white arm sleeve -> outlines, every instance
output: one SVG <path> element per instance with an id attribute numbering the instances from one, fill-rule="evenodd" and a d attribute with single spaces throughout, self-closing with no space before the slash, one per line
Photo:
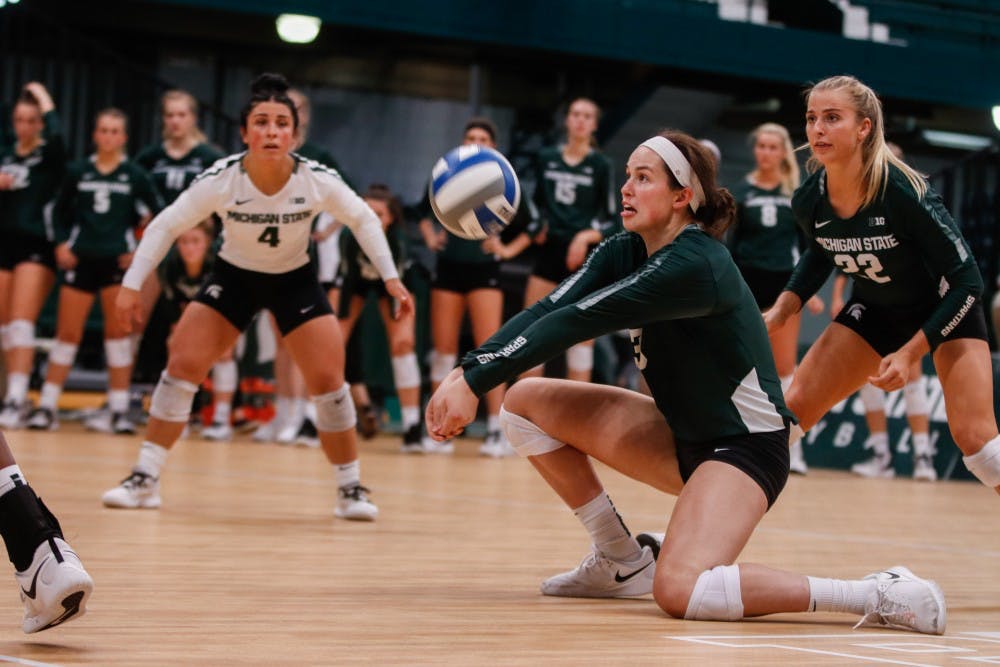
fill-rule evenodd
<path id="1" fill-rule="evenodd" d="M 132 262 L 123 279 L 121 286 L 138 291 L 149 274 L 153 272 L 165 256 L 176 238 L 184 232 L 194 227 L 214 212 L 216 200 L 219 195 L 217 189 L 212 185 L 213 179 L 205 179 L 194 183 L 169 206 L 156 216 L 144 231 L 142 238 L 133 256 Z"/>
<path id="2" fill-rule="evenodd" d="M 363 251 L 378 271 L 383 281 L 399 278 L 389 246 L 379 220 L 371 209 L 339 176 L 329 175 L 326 193 L 325 208 L 336 220 L 348 225 Z"/>

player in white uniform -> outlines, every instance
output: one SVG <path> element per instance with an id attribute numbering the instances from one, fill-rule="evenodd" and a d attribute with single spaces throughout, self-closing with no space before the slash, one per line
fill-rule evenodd
<path id="1" fill-rule="evenodd" d="M 150 509 L 160 506 L 159 475 L 166 456 L 188 421 L 194 394 L 215 360 L 230 346 L 259 310 L 270 309 L 316 403 L 318 432 L 326 456 L 335 469 L 339 494 L 335 515 L 345 519 L 374 520 L 378 511 L 361 484 L 355 430 L 355 410 L 344 376 L 344 344 L 339 327 L 307 255 L 311 221 L 322 210 L 348 225 L 386 284 L 386 289 L 406 314 L 414 302 L 398 277 L 379 219 L 335 171 L 291 153 L 298 127 L 296 108 L 287 95 L 288 84 L 281 76 L 264 74 L 253 83 L 250 100 L 241 114 L 241 133 L 248 151 L 220 160 L 203 174 L 149 225 L 137 250 L 117 301 L 118 316 L 126 325 L 138 313 L 139 289 L 145 277 L 157 266 L 176 237 L 214 212 L 224 223 L 224 240 L 211 274 L 194 301 L 186 308 L 170 340 L 168 364 L 153 394 L 146 437 L 131 475 L 103 496 L 105 506 Z"/>

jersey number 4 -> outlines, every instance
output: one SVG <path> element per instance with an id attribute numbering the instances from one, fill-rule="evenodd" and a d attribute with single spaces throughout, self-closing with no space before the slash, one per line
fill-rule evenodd
<path id="1" fill-rule="evenodd" d="M 272 247 L 278 246 L 280 242 L 279 235 L 279 228 L 276 226 L 267 226 L 258 238 L 258 243 L 265 243 Z"/>
<path id="2" fill-rule="evenodd" d="M 848 254 L 838 254 L 834 256 L 834 262 L 845 274 L 853 274 L 863 270 L 866 277 L 876 283 L 886 283 L 891 281 L 891 276 L 879 275 L 883 268 L 881 261 L 873 254 L 867 252 L 856 257 Z"/>

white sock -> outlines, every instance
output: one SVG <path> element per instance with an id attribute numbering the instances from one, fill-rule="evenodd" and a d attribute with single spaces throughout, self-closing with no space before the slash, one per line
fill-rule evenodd
<path id="1" fill-rule="evenodd" d="M 292 398 L 284 395 L 277 395 L 275 401 L 275 415 L 274 419 L 276 426 L 280 429 L 287 423 L 289 423 L 292 403 Z"/>
<path id="2" fill-rule="evenodd" d="M 7 385 L 6 402 L 12 402 L 18 404 L 22 404 L 26 397 L 30 379 L 28 374 L 12 372 L 7 375 Z"/>
<path id="3" fill-rule="evenodd" d="M 495 432 L 499 432 L 501 429 L 499 419 L 499 415 L 488 415 L 487 430 L 488 433 Z"/>
<path id="4" fill-rule="evenodd" d="M 312 402 L 307 399 L 300 397 L 291 398 L 291 408 L 286 425 L 294 425 L 299 426 L 305 420 L 307 404 Z"/>
<path id="5" fill-rule="evenodd" d="M 112 389 L 108 391 L 108 397 L 109 409 L 112 414 L 127 413 L 129 406 L 129 393 L 127 389 Z"/>
<path id="6" fill-rule="evenodd" d="M 353 461 L 345 464 L 334 464 L 335 478 L 338 488 L 350 487 L 360 484 L 360 462 L 358 458 Z"/>
<path id="7" fill-rule="evenodd" d="M 230 423 L 231 413 L 231 404 L 227 401 L 215 401 L 213 405 L 213 423 L 227 425 Z"/>
<path id="8" fill-rule="evenodd" d="M 871 448 L 876 456 L 880 458 L 886 458 L 890 457 L 890 453 L 887 432 L 876 432 L 870 434 L 865 443 L 866 448 Z"/>
<path id="9" fill-rule="evenodd" d="M 46 382 L 42 386 L 39 404 L 40 408 L 48 409 L 54 411 L 57 409 L 58 401 L 62 391 L 62 387 L 56 383 Z"/>
<path id="10" fill-rule="evenodd" d="M 134 470 L 144 473 L 158 479 L 163 465 L 167 457 L 169 450 L 159 445 L 149 441 L 143 441 L 140 451 Z"/>
<path id="11" fill-rule="evenodd" d="M 914 454 L 918 456 L 929 456 L 933 455 L 933 451 L 930 442 L 928 433 L 912 433 L 911 437 L 912 439 Z"/>
<path id="12" fill-rule="evenodd" d="M 28 484 L 18 465 L 14 464 L 0 469 L 0 497 L 19 486 Z"/>
<path id="13" fill-rule="evenodd" d="M 618 561 L 633 561 L 638 557 L 641 550 L 635 539 L 631 536 L 614 507 L 608 495 L 602 491 L 593 499 L 584 505 L 574 509 L 574 513 L 590 534 L 593 542 L 599 551 L 610 559 Z"/>
<path id="14" fill-rule="evenodd" d="M 810 590 L 810 603 L 808 611 L 826 611 L 851 613 L 863 616 L 865 603 L 876 588 L 876 583 L 874 579 L 862 580 L 842 580 L 823 578 L 807 577 Z"/>
<path id="15" fill-rule="evenodd" d="M 408 429 L 412 426 L 419 423 L 420 419 L 420 411 L 419 407 L 412 406 L 410 407 L 403 407 L 401 411 L 402 415 L 402 425 L 404 430 Z"/>

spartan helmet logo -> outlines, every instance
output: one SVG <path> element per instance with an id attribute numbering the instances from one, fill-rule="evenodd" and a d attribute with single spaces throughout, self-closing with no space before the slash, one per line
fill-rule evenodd
<path id="1" fill-rule="evenodd" d="M 212 284 L 206 287 L 205 291 L 208 296 L 214 299 L 219 299 L 223 290 L 223 286 L 216 284 Z"/>
<path id="2" fill-rule="evenodd" d="M 860 321 L 866 308 L 865 304 L 858 303 L 854 303 L 846 310 L 846 315 L 853 318 L 857 321 Z"/>

